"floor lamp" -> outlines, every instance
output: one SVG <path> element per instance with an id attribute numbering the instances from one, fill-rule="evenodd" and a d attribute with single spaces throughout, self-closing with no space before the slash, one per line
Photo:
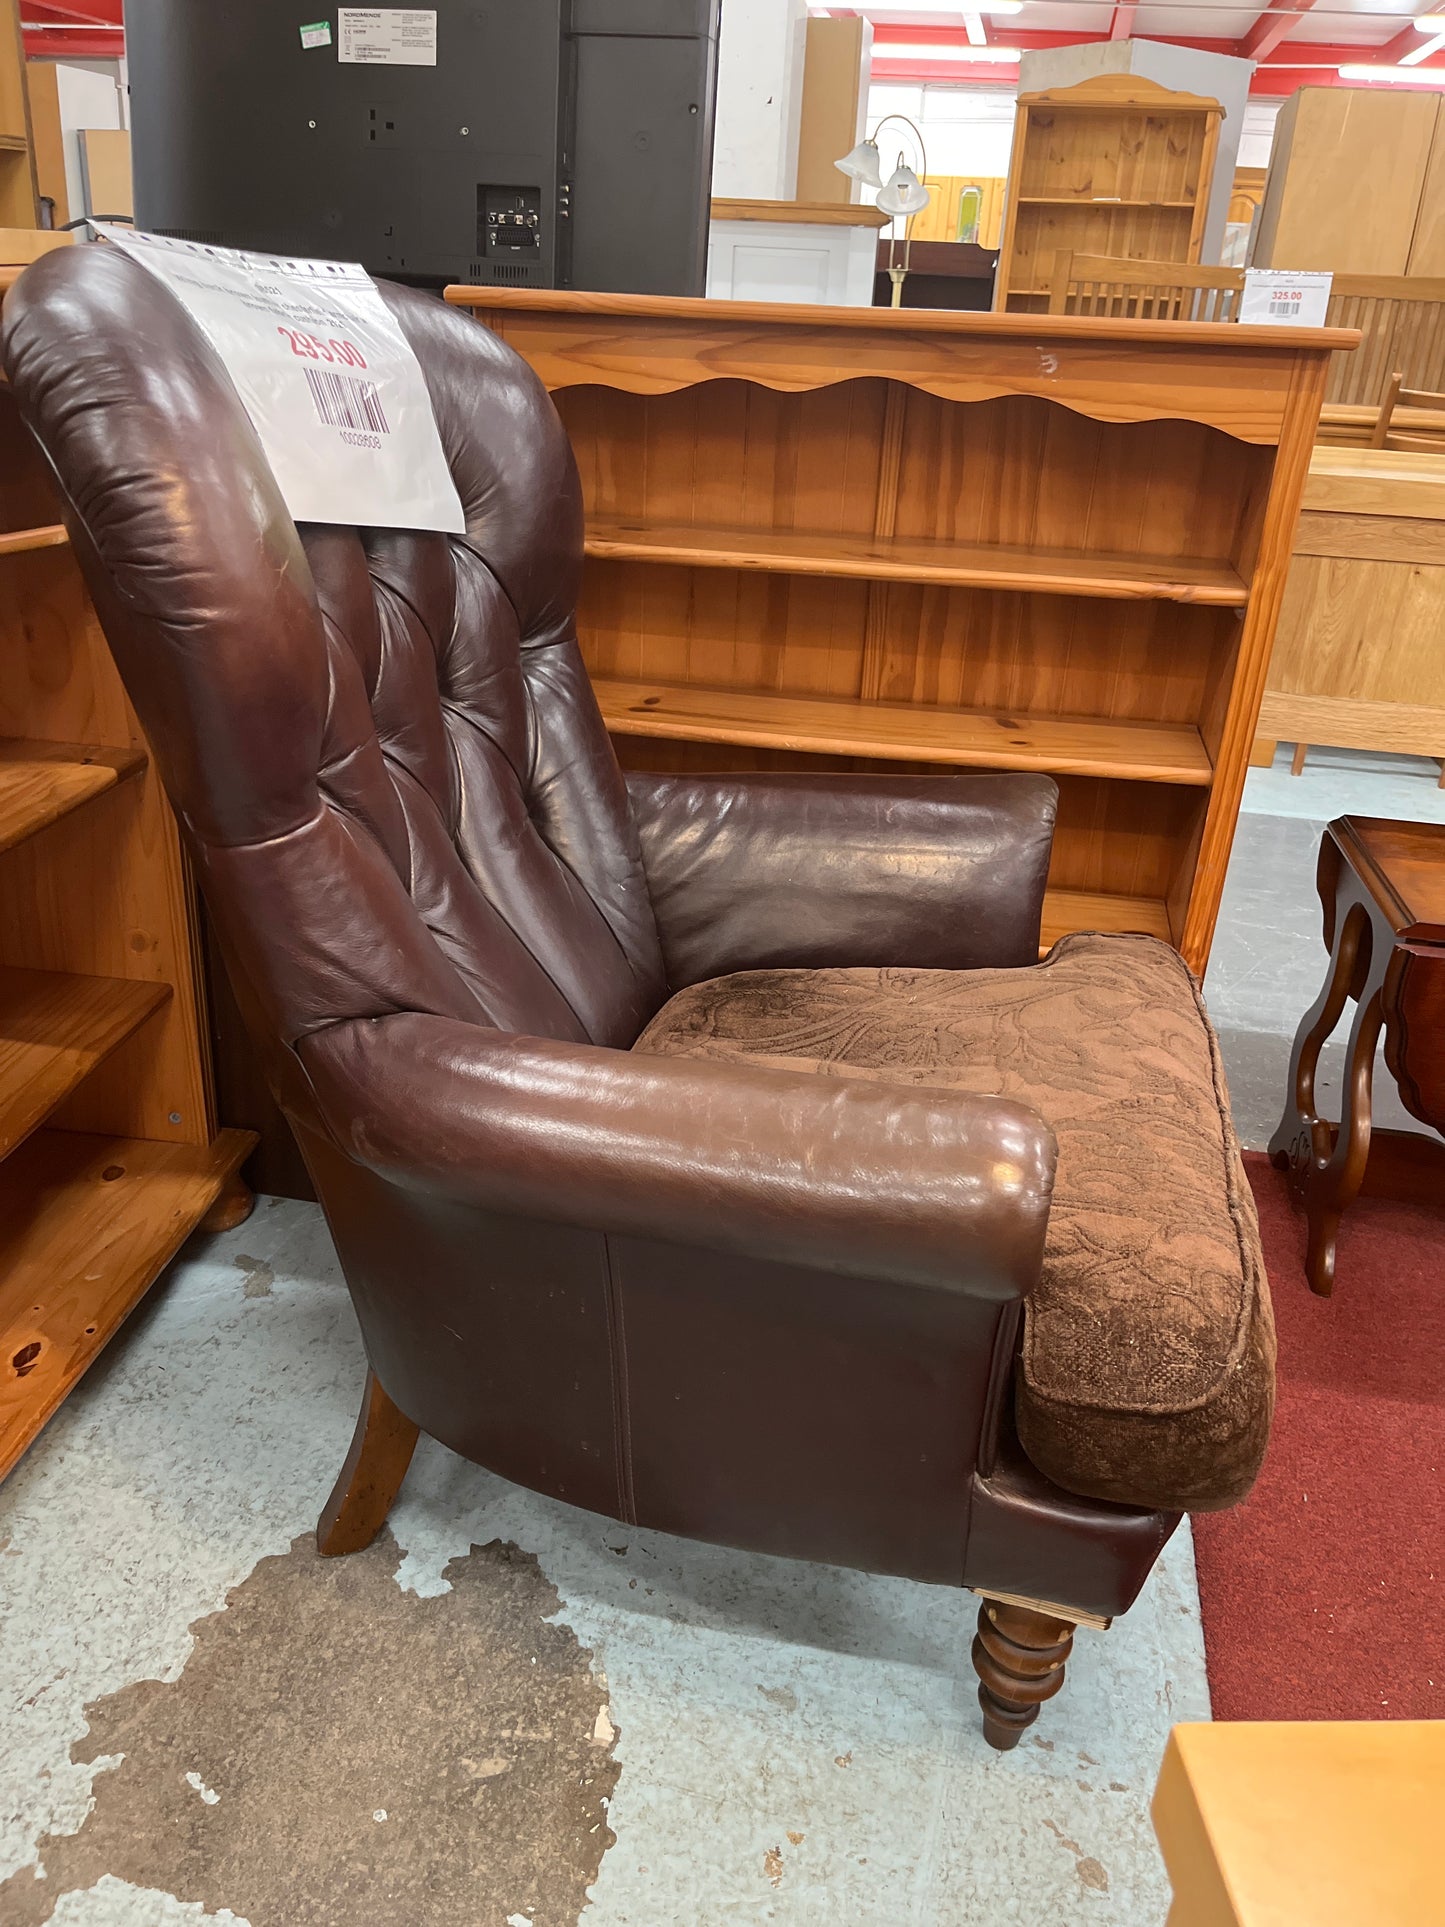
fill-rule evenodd
<path id="1" fill-rule="evenodd" d="M 926 148 L 920 131 L 912 121 L 901 114 L 888 114 L 877 123 L 871 136 L 857 143 L 849 153 L 833 163 L 850 178 L 876 191 L 876 206 L 890 216 L 888 275 L 892 284 L 891 307 L 902 306 L 902 290 L 911 260 L 911 218 L 928 206 L 932 195 L 919 176 L 927 174 Z M 917 144 L 920 166 L 917 172 L 907 164 L 900 150 L 895 168 L 885 183 L 881 171 L 877 134 L 888 122 L 897 122 L 908 128 Z M 905 219 L 903 261 L 896 264 L 896 219 Z"/>

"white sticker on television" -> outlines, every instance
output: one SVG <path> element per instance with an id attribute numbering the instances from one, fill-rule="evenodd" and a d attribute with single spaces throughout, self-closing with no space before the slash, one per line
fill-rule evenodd
<path id="1" fill-rule="evenodd" d="M 464 512 L 449 471 L 420 364 L 373 280 L 361 265 L 269 256 L 181 241 L 97 223 L 97 230 L 161 281 L 182 304 L 221 359 L 258 434 L 288 509 L 295 520 L 462 533 Z"/>
<path id="2" fill-rule="evenodd" d="M 1280 325 L 1325 326 L 1333 275 L 1330 271 L 1286 271 L 1274 269 L 1251 269 L 1246 271 L 1238 318 L 1241 323 L 1260 323 Z"/>
<path id="3" fill-rule="evenodd" d="M 437 65 L 438 17 L 435 9 L 342 7 L 338 9 L 339 61 L 345 64 Z"/>

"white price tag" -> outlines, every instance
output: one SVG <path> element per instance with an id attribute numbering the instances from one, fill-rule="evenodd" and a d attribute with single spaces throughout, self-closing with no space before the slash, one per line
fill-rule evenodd
<path id="1" fill-rule="evenodd" d="M 1285 271 L 1274 269 L 1249 269 L 1246 273 L 1238 318 L 1240 322 L 1309 326 L 1325 326 L 1333 275 L 1330 271 Z"/>
<path id="2" fill-rule="evenodd" d="M 287 507 L 294 520 L 463 533 L 463 510 L 448 468 L 419 362 L 374 282 L 361 265 L 266 256 L 176 240 L 96 223 L 97 230 L 157 277 L 184 306 L 225 366 L 261 441 Z"/>
<path id="3" fill-rule="evenodd" d="M 338 8 L 339 62 L 352 64 L 437 65 L 438 17 L 435 9 L 342 7 Z"/>

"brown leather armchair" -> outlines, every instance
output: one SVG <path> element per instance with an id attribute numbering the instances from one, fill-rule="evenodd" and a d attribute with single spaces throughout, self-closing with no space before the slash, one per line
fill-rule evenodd
<path id="1" fill-rule="evenodd" d="M 1075 1622 L 1106 1623 L 1130 1605 L 1185 1506 L 1227 1505 L 1249 1487 L 1265 1443 L 1272 1383 L 1268 1299 L 1212 1038 L 1190 979 L 1172 950 L 1144 938 L 1071 937 L 1036 962 L 1056 789 L 1039 776 L 621 775 L 593 699 L 574 631 L 583 526 L 576 469 L 554 409 L 526 367 L 481 326 L 420 293 L 384 290 L 420 359 L 469 523 L 466 538 L 293 524 L 227 376 L 172 297 L 117 250 L 56 252 L 29 269 L 5 304 L 3 359 L 21 407 L 53 469 L 103 625 L 165 777 L 249 1027 L 313 1174 L 354 1299 L 371 1366 L 353 1450 L 319 1526 L 323 1551 L 356 1550 L 381 1528 L 420 1429 L 512 1480 L 620 1519 L 736 1546 L 974 1588 L 985 1596 L 974 1653 L 988 1739 L 1009 1747 L 1060 1684 Z"/>

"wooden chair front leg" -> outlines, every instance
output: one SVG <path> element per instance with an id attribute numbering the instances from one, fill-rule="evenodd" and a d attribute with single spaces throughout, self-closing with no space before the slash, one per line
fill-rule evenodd
<path id="1" fill-rule="evenodd" d="M 419 1434 L 419 1427 L 401 1413 L 385 1392 L 374 1373 L 368 1370 L 359 1419 L 344 1466 L 317 1524 L 317 1545 L 322 1556 L 338 1556 L 360 1551 L 370 1544 L 384 1525 L 408 1469 Z"/>
<path id="2" fill-rule="evenodd" d="M 1074 1623 L 1028 1607 L 984 1598 L 980 1609 L 977 1634 L 972 1645 L 972 1660 L 980 1681 L 978 1695 L 983 1714 L 985 1740 L 998 1751 L 1011 1750 L 1038 1716 L 1040 1705 L 1061 1690 L 1074 1632 Z"/>

